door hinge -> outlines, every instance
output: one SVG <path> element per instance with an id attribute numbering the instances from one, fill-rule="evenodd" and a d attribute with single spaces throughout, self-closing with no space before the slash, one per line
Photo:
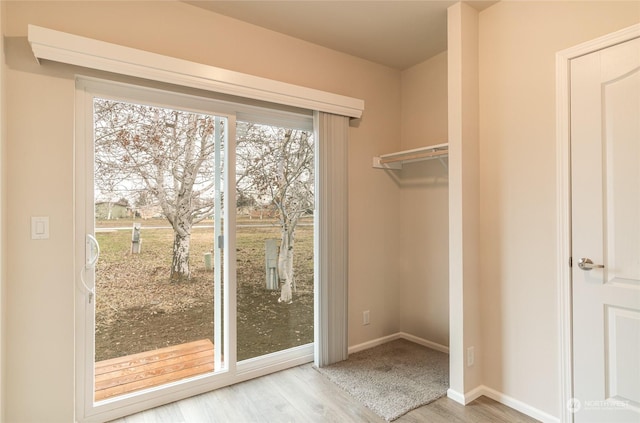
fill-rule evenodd
<path id="1" fill-rule="evenodd" d="M 218 238 L 218 247 L 219 249 L 223 249 L 224 247 L 224 237 L 223 235 L 219 235 Z"/>
<path id="2" fill-rule="evenodd" d="M 572 257 L 570 257 L 569 260 L 569 267 L 572 267 Z"/>

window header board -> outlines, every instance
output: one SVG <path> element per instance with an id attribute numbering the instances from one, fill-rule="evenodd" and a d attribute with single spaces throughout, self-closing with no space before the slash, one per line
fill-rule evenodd
<path id="1" fill-rule="evenodd" d="M 360 118 L 364 109 L 363 100 L 287 83 L 229 70 L 119 45 L 37 26 L 28 25 L 28 39 L 35 57 L 39 60 L 48 60 L 135 77 L 188 87 L 318 111 L 355 118 Z"/>

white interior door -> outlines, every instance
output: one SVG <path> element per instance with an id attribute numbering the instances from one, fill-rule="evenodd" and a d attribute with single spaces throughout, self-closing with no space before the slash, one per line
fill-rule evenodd
<path id="1" fill-rule="evenodd" d="M 636 39 L 571 60 L 571 156 L 572 178 L 572 262 L 573 328 L 573 410 L 575 422 L 640 422 L 640 39 Z"/>

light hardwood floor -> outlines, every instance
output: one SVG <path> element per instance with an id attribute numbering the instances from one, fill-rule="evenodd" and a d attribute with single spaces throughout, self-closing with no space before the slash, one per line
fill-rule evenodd
<path id="1" fill-rule="evenodd" d="M 314 422 L 359 423 L 363 422 L 384 423 L 383 419 L 355 400 L 347 393 L 335 385 L 314 369 L 311 364 L 307 364 L 166 405 L 120 419 L 115 423 L 212 423 L 216 422 L 247 423 Z M 485 397 L 481 397 L 465 407 L 445 397 L 410 412 L 395 421 L 399 423 L 416 423 L 420 422 L 449 423 L 467 422 L 478 423 L 528 423 L 537 421 L 510 408 Z"/>

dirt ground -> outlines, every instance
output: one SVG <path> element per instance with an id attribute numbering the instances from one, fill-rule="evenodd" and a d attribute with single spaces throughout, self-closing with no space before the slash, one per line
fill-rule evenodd
<path id="1" fill-rule="evenodd" d="M 190 282 L 172 284 L 168 282 L 171 241 L 171 231 L 157 230 L 144 233 L 142 254 L 132 256 L 128 250 L 130 233 L 125 231 L 97 233 L 103 251 L 97 271 L 96 318 L 96 361 L 127 355 L 206 338 L 213 340 L 213 272 L 205 270 L 199 259 L 209 246 L 208 233 L 195 234 L 192 243 L 192 278 Z M 237 305 L 238 361 L 313 342 L 313 249 L 312 228 L 301 229 L 297 235 L 296 268 L 297 291 L 291 304 L 278 303 L 279 291 L 270 291 L 265 288 L 264 239 L 275 235 L 274 228 L 257 228 L 238 232 L 237 261 L 238 273 Z"/>

